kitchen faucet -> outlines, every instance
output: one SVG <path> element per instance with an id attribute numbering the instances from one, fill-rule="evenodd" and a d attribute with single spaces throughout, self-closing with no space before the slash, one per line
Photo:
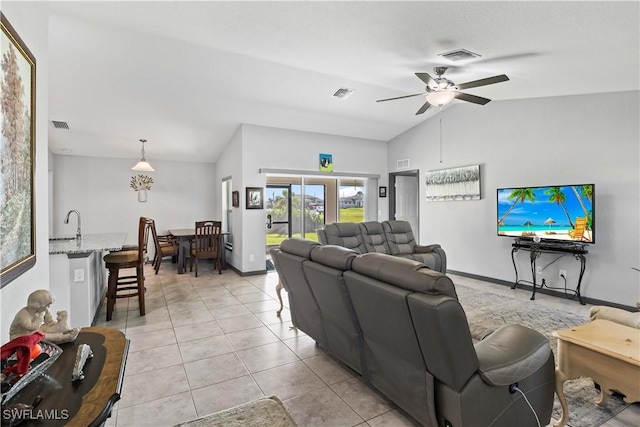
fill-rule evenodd
<path id="1" fill-rule="evenodd" d="M 76 239 L 79 239 L 78 240 L 82 238 L 81 224 L 81 220 L 80 213 L 76 210 L 72 210 L 67 213 L 67 214 L 64 220 L 64 223 L 67 224 L 69 223 L 69 218 L 71 213 L 75 212 L 77 216 L 77 226 Z"/>

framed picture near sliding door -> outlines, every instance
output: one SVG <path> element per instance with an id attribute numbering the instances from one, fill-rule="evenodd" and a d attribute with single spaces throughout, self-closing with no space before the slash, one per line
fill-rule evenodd
<path id="1" fill-rule="evenodd" d="M 480 200 L 480 165 L 473 165 L 461 167 L 431 171 L 426 173 L 426 197 L 427 201 L 447 201 L 470 200 Z"/>
<path id="2" fill-rule="evenodd" d="M 0 264 L 1 268 L 0 287 L 5 286 L 35 265 L 35 216 L 34 193 L 35 151 L 35 95 L 36 61 L 33 55 L 8 21 L 3 12 L 1 18 L 2 35 L 1 44 L 1 69 L 0 82 L 1 86 L 2 130 L 0 151 L 2 168 L 0 175 L 0 244 L 2 248 L 0 252 Z"/>

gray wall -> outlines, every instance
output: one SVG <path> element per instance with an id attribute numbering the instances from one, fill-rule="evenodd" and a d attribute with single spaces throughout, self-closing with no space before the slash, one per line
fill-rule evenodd
<path id="1" fill-rule="evenodd" d="M 640 273 L 631 269 L 640 267 L 640 180 L 639 91 L 629 92 L 505 101 L 494 101 L 482 107 L 457 101 L 442 112 L 443 128 L 442 134 L 443 162 L 439 163 L 439 128 L 437 115 L 392 140 L 389 144 L 389 172 L 395 171 L 396 159 L 410 158 L 412 168 L 420 168 L 420 211 L 421 243 L 441 243 L 448 255 L 448 267 L 453 270 L 509 281 L 515 278 L 510 256 L 512 239 L 496 236 L 496 188 L 504 187 L 596 183 L 596 244 L 588 247 L 587 267 L 582 286 L 582 294 L 592 298 L 633 306 L 640 297 Z M 480 163 L 482 200 L 477 201 L 447 202 L 425 202 L 424 172 L 428 171 Z M 550 286 L 562 286 L 558 276 L 558 269 L 567 269 L 569 288 L 577 284 L 579 262 L 568 255 L 544 270 L 543 275 Z M 528 253 L 520 253 L 516 256 L 521 277 L 531 279 Z M 538 264 L 544 267 L 555 259 L 556 255 L 543 255 Z"/>

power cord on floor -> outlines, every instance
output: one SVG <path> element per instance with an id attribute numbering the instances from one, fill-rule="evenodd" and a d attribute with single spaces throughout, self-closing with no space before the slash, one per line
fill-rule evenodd
<path id="1" fill-rule="evenodd" d="M 517 391 L 521 393 L 525 401 L 533 413 L 535 417 L 538 427 L 541 427 L 541 425 L 538 417 L 534 409 L 527 398 L 525 394 L 522 390 L 517 387 L 517 384 L 511 384 L 509 388 L 509 392 L 513 393 Z"/>

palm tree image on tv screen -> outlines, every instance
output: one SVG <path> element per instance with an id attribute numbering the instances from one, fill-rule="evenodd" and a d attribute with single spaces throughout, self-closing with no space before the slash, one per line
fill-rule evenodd
<path id="1" fill-rule="evenodd" d="M 519 238 L 531 238 L 538 237 L 542 240 L 551 241 L 585 243 L 595 243 L 594 204 L 594 185 L 590 184 L 557 186 L 501 188 L 497 190 L 497 225 L 498 235 Z"/>

